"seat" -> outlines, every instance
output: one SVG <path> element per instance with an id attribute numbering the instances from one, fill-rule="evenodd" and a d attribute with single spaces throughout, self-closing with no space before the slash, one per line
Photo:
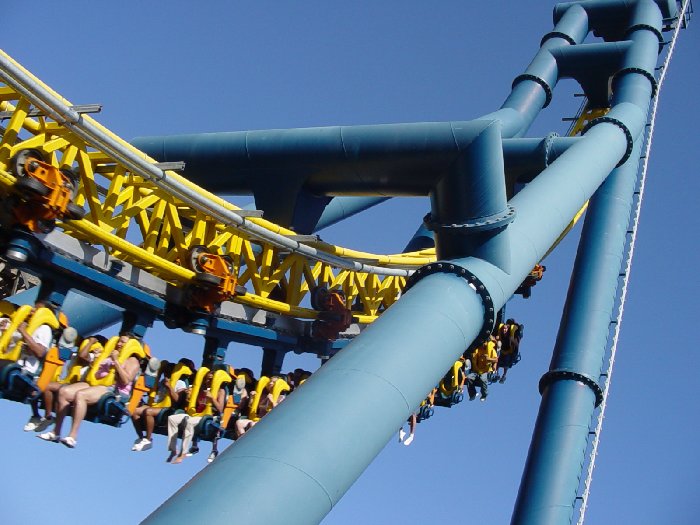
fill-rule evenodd
<path id="1" fill-rule="evenodd" d="M 43 307 L 38 308 L 30 318 L 28 317 L 33 307 L 25 305 L 16 310 L 12 316 L 10 326 L 5 330 L 0 338 L 0 359 L 4 359 L 12 361 L 17 361 L 20 357 L 23 344 L 22 340 L 17 341 L 14 345 L 9 345 L 13 334 L 22 322 L 27 321 L 27 331 L 30 335 L 40 326 L 44 324 L 48 325 L 54 330 L 58 328 L 59 322 L 55 315 L 50 309 Z"/>
<path id="2" fill-rule="evenodd" d="M 109 339 L 106 344 L 102 353 L 94 360 L 86 377 L 86 381 L 92 386 L 110 386 L 114 384 L 115 380 L 115 372 L 112 368 L 105 377 L 98 379 L 96 376 L 102 362 L 109 357 L 116 346 L 120 336 L 116 336 Z M 134 356 L 141 358 L 148 357 L 146 352 L 138 340 L 132 338 L 124 345 L 119 354 L 118 361 L 123 364 L 129 357 Z"/>

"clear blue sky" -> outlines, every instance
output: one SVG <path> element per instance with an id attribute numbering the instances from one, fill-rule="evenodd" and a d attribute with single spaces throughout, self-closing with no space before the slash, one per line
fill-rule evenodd
<path id="1" fill-rule="evenodd" d="M 468 119 L 496 110 L 509 92 L 512 79 L 525 69 L 551 25 L 551 3 L 533 0 L 481 2 L 365 1 L 156 2 L 24 2 L 9 0 L 4 3 L 2 48 L 73 103 L 104 103 L 99 122 L 125 138 L 153 134 Z M 682 33 L 661 100 L 632 278 L 587 523 L 695 524 L 700 510 L 700 453 L 697 444 L 699 354 L 695 340 L 698 309 L 698 166 L 700 109 L 698 104 L 700 44 L 696 23 Z M 548 272 L 529 300 L 515 298 L 507 311 L 526 325 L 522 360 L 504 385 L 495 385 L 487 403 L 463 403 L 420 425 L 412 447 L 390 443 L 323 523 L 331 525 L 453 522 L 502 524 L 509 521 L 539 404 L 538 379 L 548 368 L 577 243 L 576 230 L 546 262 Z M 42 442 L 22 429 L 29 412 L 26 406 L 2 401 L 4 454 L 0 522 L 9 525 L 49 521 L 53 524 L 137 523 L 205 465 L 205 454 L 187 460 L 180 466 L 166 465 L 165 439 L 158 435 L 153 451 L 132 453 L 133 430 L 84 424 L 75 450 Z M 396 199 L 323 234 L 325 240 L 386 253 L 400 251 L 429 207 L 425 199 Z M 560 118 L 574 115 L 578 103 L 573 82 L 564 81 L 555 92 L 555 103 L 541 114 L 529 136 L 567 131 Z M 159 357 L 201 356 L 202 340 L 156 326 L 146 339 Z M 259 367 L 259 350 L 233 344 L 228 361 L 236 366 Z M 315 365 L 314 360 L 294 357 L 285 368 Z"/>

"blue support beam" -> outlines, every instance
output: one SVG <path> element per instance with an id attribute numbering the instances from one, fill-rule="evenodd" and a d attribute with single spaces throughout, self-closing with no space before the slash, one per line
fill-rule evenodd
<path id="1" fill-rule="evenodd" d="M 541 380 L 542 401 L 512 518 L 512 524 L 569 524 L 573 515 L 588 436 L 590 422 L 595 408 L 600 402 L 601 391 L 597 385 L 603 363 L 616 294 L 636 180 L 640 140 L 631 159 L 623 166 L 614 171 L 591 201 L 584 224 L 570 288 L 561 322 L 550 370 Z"/>
<path id="2" fill-rule="evenodd" d="M 535 180 L 542 181 L 540 191 L 522 191 L 518 196 L 518 219 L 510 225 L 514 250 L 521 254 L 509 274 L 482 260 L 468 257 L 454 262 L 457 273 L 432 273 L 417 282 L 397 303 L 313 375 L 300 389 L 188 484 L 143 522 L 151 525 L 188 523 L 201 518 L 202 509 L 214 509 L 207 517 L 208 523 L 227 523 L 243 516 L 254 516 L 262 522 L 308 525 L 319 522 L 351 485 L 449 367 L 483 331 L 485 314 L 482 296 L 458 272 L 465 267 L 485 283 L 495 310 L 500 308 L 586 200 L 625 154 L 627 141 L 618 126 L 604 123 L 594 127 L 586 138 L 574 145 Z M 277 479 L 275 505 L 266 504 L 269 496 L 255 487 L 269 479 Z M 593 169 L 584 168 L 586 160 L 601 150 L 605 150 Z M 229 505 L 219 506 L 221 486 L 230 490 Z M 353 431 L 357 428 L 368 429 L 360 440 Z M 377 409 L 369 412 L 356 409 L 370 404 Z M 295 435 L 295 440 L 280 440 L 280 435 Z M 558 197 L 564 187 L 569 198 Z M 304 506 L 292 504 L 304 500 Z M 574 182 L 575 191 L 568 190 Z"/>
<path id="3" fill-rule="evenodd" d="M 587 444 L 590 421 L 603 395 L 598 382 L 605 354 L 627 236 L 627 232 L 636 183 L 643 133 L 638 114 L 645 115 L 650 98 L 656 87 L 653 71 L 659 47 L 661 14 L 651 0 L 641 0 L 633 7 L 627 32 L 631 47 L 624 57 L 623 66 L 614 78 L 613 110 L 608 114 L 609 122 L 620 125 L 617 116 L 625 115 L 627 142 L 634 138 L 634 148 L 628 147 L 627 162 L 614 171 L 592 200 L 583 229 L 569 291 L 549 372 L 543 376 L 539 386 L 543 397 L 511 523 L 515 525 L 558 525 L 571 523 Z"/>
<path id="4" fill-rule="evenodd" d="M 494 312 L 502 307 L 532 268 L 543 257 L 578 210 L 591 198 L 610 173 L 632 155 L 634 140 L 643 132 L 652 86 L 644 67 L 659 50 L 643 32 L 649 31 L 646 23 L 638 23 L 630 38 L 636 59 L 615 75 L 613 107 L 609 115 L 591 122 L 582 140 L 576 142 L 509 202 L 518 216 L 507 228 L 511 239 L 500 248 L 515 254 L 509 271 L 478 257 L 459 255 L 462 248 L 477 252 L 481 247 L 460 247 L 449 254 L 458 259 L 432 264 L 419 274 L 412 288 L 379 319 L 325 365 L 293 395 L 211 465 L 144 521 L 149 525 L 189 523 L 202 517 L 202 509 L 210 509 L 206 518 L 209 523 L 226 523 L 253 516 L 260 522 L 299 524 L 319 523 L 449 367 L 472 342 L 488 333 Z M 552 420 L 555 426 L 587 426 L 586 414 L 597 394 L 589 381 L 569 381 L 563 373 L 544 381 L 548 407 L 542 420 Z M 557 74 L 555 64 L 543 53 L 534 60 L 526 75 L 515 80 L 514 101 L 529 91 L 530 107 L 546 105 Z M 561 40 L 570 45 L 580 41 L 589 28 L 584 7 L 597 2 L 570 5 L 555 28 L 568 27 L 577 37 L 558 32 L 544 38 L 543 48 Z M 520 112 L 511 107 L 492 114 L 490 120 L 499 120 L 506 137 L 532 116 L 529 110 Z M 580 476 L 580 466 L 567 461 L 551 478 L 551 483 Z M 649 22 L 661 21 L 654 3 L 640 0 L 638 14 Z M 552 456 L 567 438 L 557 435 L 551 440 L 543 439 L 545 452 Z M 275 505 L 268 505 L 268 493 L 257 487 L 275 479 Z M 226 507 L 216 505 L 224 486 L 231 494 Z M 370 404 L 377 408 L 369 413 L 356 408 Z M 549 523 L 543 513 L 531 523 Z M 630 8 L 628 2 L 617 2 L 615 9 Z M 573 373 L 585 378 L 586 371 L 580 373 L 575 362 Z M 362 440 L 352 430 L 364 428 Z M 281 435 L 294 435 L 294 440 L 280 440 Z M 575 438 L 566 450 L 578 447 Z M 580 390 L 570 392 L 569 383 Z M 645 13 L 653 8 L 657 15 Z"/>

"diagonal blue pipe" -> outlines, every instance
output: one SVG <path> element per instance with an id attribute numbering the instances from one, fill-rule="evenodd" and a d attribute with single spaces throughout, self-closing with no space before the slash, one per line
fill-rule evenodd
<path id="1" fill-rule="evenodd" d="M 588 436 L 590 421 L 597 403 L 596 391 L 583 383 L 581 379 L 596 383 L 601 371 L 614 304 L 636 178 L 641 140 L 636 143 L 632 159 L 612 173 L 591 201 L 584 225 L 569 291 L 549 372 L 542 380 L 543 397 L 512 518 L 512 524 L 569 524 L 573 515 Z"/>
<path id="2" fill-rule="evenodd" d="M 483 332 L 487 293 L 493 308 L 500 309 L 537 261 L 542 257 L 584 202 L 590 199 L 609 173 L 632 153 L 633 139 L 642 132 L 651 89 L 648 78 L 633 68 L 617 77 L 615 105 L 609 117 L 594 122 L 581 141 L 574 144 L 509 202 L 519 214 L 509 226 L 512 252 L 519 255 L 513 259 L 511 274 L 481 259 L 464 256 L 441 268 L 457 268 L 456 273 L 427 273 L 382 317 L 333 358 L 285 402 L 156 511 L 144 522 L 150 524 L 187 523 L 204 518 L 212 524 L 244 520 L 305 525 L 319 522 L 366 467 L 449 366 Z M 269 493 L 256 487 L 266 484 L 275 479 L 275 505 L 269 505 Z M 474 288 L 458 275 L 461 267 L 479 279 Z M 577 476 L 580 471 L 568 464 L 557 472 L 566 477 Z M 546 392 L 555 392 L 574 382 L 552 381 Z M 222 486 L 232 494 L 227 506 L 218 505 Z M 643 56 L 652 51 L 643 35 L 639 45 L 646 47 Z M 585 406 L 574 404 L 574 413 L 585 414 Z M 370 405 L 378 408 L 368 413 L 357 408 Z M 356 428 L 364 428 L 362 439 L 356 438 Z M 522 84 L 541 84 L 537 80 L 525 79 Z"/>
<path id="3" fill-rule="evenodd" d="M 439 176 L 440 166 L 456 151 L 451 136 L 442 132 L 448 123 L 420 123 L 376 126 L 356 126 L 200 134 L 166 137 L 139 137 L 131 140 L 135 146 L 162 161 L 174 160 L 185 161 L 187 177 L 214 192 L 255 195 L 257 206 L 264 210 L 270 220 L 308 230 L 308 223 L 317 221 L 320 215 L 319 207 L 307 211 L 294 199 L 279 200 L 279 190 L 306 198 L 310 195 L 353 195 L 373 199 L 376 205 L 390 195 L 425 195 L 433 183 L 427 180 L 430 173 Z M 478 120 L 500 120 L 504 137 L 520 137 L 525 133 L 540 110 L 548 105 L 557 79 L 557 63 L 550 50 L 581 43 L 588 30 L 586 12 L 575 5 L 561 16 L 553 30 L 543 38 L 540 50 L 526 70 L 514 80 L 512 91 L 499 111 Z M 387 185 L 383 182 L 393 171 L 401 184 Z M 368 203 L 365 199 L 356 209 L 364 209 Z M 457 122 L 452 127 L 458 128 L 467 123 Z"/>
<path id="4" fill-rule="evenodd" d="M 549 372 L 543 376 L 539 386 L 543 396 L 511 523 L 519 525 L 554 525 L 570 523 L 573 516 L 588 438 L 589 424 L 602 395 L 597 381 L 601 372 L 616 296 L 619 272 L 622 264 L 643 136 L 639 128 L 629 128 L 635 140 L 630 159 L 612 174 L 596 194 L 587 213 L 567 299 Z M 655 82 L 651 76 L 659 43 L 661 16 L 651 1 L 639 1 L 634 8 L 627 33 L 634 46 L 627 55 L 625 67 L 615 78 L 615 106 L 610 115 L 633 114 L 634 109 L 645 111 Z"/>
<path id="5" fill-rule="evenodd" d="M 208 523 L 224 523 L 238 519 L 253 519 L 269 523 L 306 524 L 319 522 L 366 467 L 451 364 L 480 333 L 484 320 L 484 308 L 479 294 L 457 275 L 436 273 L 421 280 L 369 328 L 319 370 L 313 377 L 242 439 L 145 520 L 146 524 L 191 523 L 205 512 Z M 454 264 L 468 269 L 485 284 L 495 308 L 500 308 L 586 200 L 590 197 L 627 151 L 627 138 L 618 125 L 603 121 L 592 127 L 583 139 L 572 146 L 510 202 L 518 209 L 518 218 L 510 225 L 513 250 L 518 255 L 510 275 L 483 260 L 472 258 L 457 259 Z M 277 479 L 275 505 L 269 505 L 268 494 L 255 486 Z M 221 486 L 232 494 L 228 506 L 219 506 Z M 367 429 L 360 440 L 354 432 L 357 428 Z M 358 407 L 377 406 L 370 414 Z"/>
<path id="6" fill-rule="evenodd" d="M 203 519 L 214 524 L 250 519 L 271 523 L 306 524 L 319 522 L 357 478 L 450 365 L 479 334 L 485 319 L 481 297 L 458 275 L 436 273 L 421 280 L 373 324 L 311 377 L 302 387 L 245 436 L 144 521 L 148 524 L 182 524 Z M 455 265 L 469 269 L 485 283 L 496 309 L 500 308 L 586 200 L 626 152 L 626 138 L 617 126 L 601 122 L 538 177 L 543 191 L 526 188 L 510 202 L 517 201 L 518 217 L 510 226 L 514 253 L 520 253 L 510 275 L 483 260 L 471 258 L 455 260 Z M 275 504 L 270 506 L 268 493 L 258 487 L 276 479 Z M 226 506 L 219 505 L 223 486 L 231 495 Z M 599 161 L 587 169 L 586 162 L 597 155 Z M 361 440 L 356 433 L 356 428 L 365 428 Z M 374 406 L 377 410 L 361 410 L 365 406 Z"/>

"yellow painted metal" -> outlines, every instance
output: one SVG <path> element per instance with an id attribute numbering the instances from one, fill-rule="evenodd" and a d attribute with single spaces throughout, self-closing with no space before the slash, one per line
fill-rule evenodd
<path id="1" fill-rule="evenodd" d="M 30 104 L 20 93 L 0 83 L 0 110 L 12 112 L 0 141 L 0 197 L 11 191 L 15 178 L 10 172 L 9 163 L 13 155 L 24 148 L 37 148 L 49 154 L 50 162 L 58 167 L 71 166 L 80 171 L 80 183 L 75 203 L 87 209 L 85 219 L 58 224 L 66 234 L 105 250 L 109 254 L 157 276 L 177 286 L 187 285 L 196 274 L 188 268 L 190 248 L 202 244 L 209 252 L 231 255 L 238 284 L 247 288 L 247 293 L 233 300 L 252 306 L 301 318 L 314 318 L 318 313 L 302 306 L 310 290 L 319 285 L 342 288 L 356 318 L 362 323 L 369 323 L 398 299 L 406 278 L 372 274 L 331 267 L 328 263 L 308 259 L 296 253 L 287 253 L 231 225 L 224 225 L 127 169 L 108 154 L 92 147 L 61 124 L 45 116 L 29 117 Z M 378 255 L 317 242 L 308 244 L 321 252 L 358 262 L 387 267 L 413 269 L 435 260 L 435 249 L 403 254 Z M 240 209 L 169 170 L 166 175 L 217 205 L 233 211 Z M 86 115 L 81 115 L 84 120 L 148 162 L 155 162 Z M 261 218 L 244 219 L 277 234 L 291 236 L 294 232 Z M 582 113 L 574 133 L 578 132 L 587 121 L 598 116 L 595 110 Z M 67 106 L 72 105 L 22 68 L 25 73 L 42 88 L 64 101 Z M 571 228 L 582 213 L 572 220 Z"/>
<path id="2" fill-rule="evenodd" d="M 210 251 L 231 256 L 239 284 L 247 288 L 247 294 L 234 298 L 237 302 L 301 318 L 313 318 L 318 314 L 313 310 L 302 306 L 310 290 L 317 286 L 340 287 L 345 291 L 349 306 L 354 303 L 359 321 L 368 323 L 397 299 L 405 280 L 391 276 L 370 276 L 363 273 L 332 267 L 326 263 L 310 260 L 296 253 L 287 253 L 232 226 L 220 223 L 127 169 L 108 154 L 92 147 L 66 127 L 46 116 L 30 117 L 31 103 L 11 87 L 0 84 L 0 110 L 12 113 L 0 142 L 0 196 L 8 194 L 16 180 L 9 167 L 10 159 L 22 149 L 35 148 L 45 152 L 49 161 L 57 167 L 70 166 L 80 171 L 80 182 L 75 203 L 87 209 L 85 219 L 58 224 L 68 235 L 106 251 L 110 256 L 120 259 L 176 285 L 187 285 L 195 275 L 189 268 L 189 253 L 192 246 L 203 245 Z M 430 255 L 418 254 L 384 256 L 364 253 L 318 242 L 314 247 L 321 252 L 375 265 L 415 268 L 431 260 Z M 168 177 L 176 180 L 209 201 L 230 210 L 238 208 L 171 172 L 167 172 Z M 148 162 L 155 162 L 86 115 L 81 118 Z M 291 236 L 296 233 L 259 217 L 245 219 L 277 234 Z M 37 85 L 59 98 L 67 105 L 71 104 L 22 68 Z"/>

